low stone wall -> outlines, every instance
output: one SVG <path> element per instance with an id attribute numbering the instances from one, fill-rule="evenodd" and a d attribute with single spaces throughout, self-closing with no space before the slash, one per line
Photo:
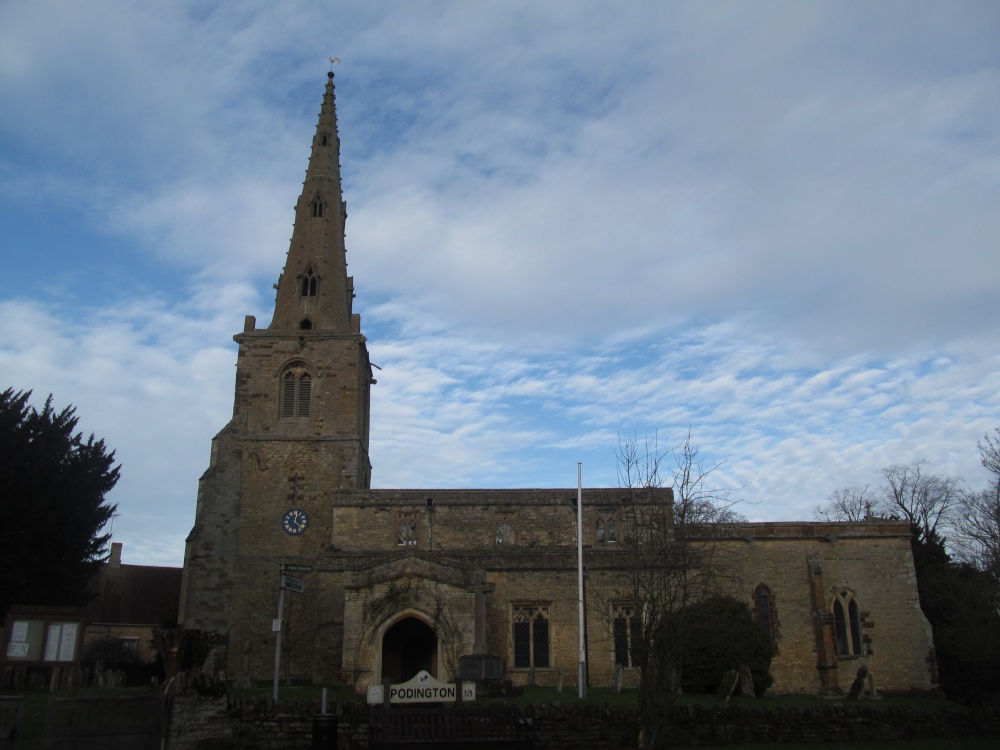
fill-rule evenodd
<path id="1" fill-rule="evenodd" d="M 805 708 L 778 708 L 731 706 L 723 707 L 680 705 L 675 708 L 670 723 L 670 742 L 684 745 L 762 743 L 801 743 L 902 740 L 922 738 L 1000 735 L 1000 713 L 994 710 L 973 712 L 943 706 L 939 711 L 918 711 L 905 707 L 882 708 L 867 704 L 837 704 Z"/>
<path id="2" fill-rule="evenodd" d="M 668 745 L 688 746 L 763 743 L 790 743 L 805 744 L 838 741 L 879 741 L 933 737 L 1000 736 L 1000 709 L 970 711 L 944 706 L 938 711 L 918 711 L 904 707 L 884 707 L 865 702 L 854 704 L 839 703 L 807 708 L 775 708 L 735 705 L 677 705 L 669 718 Z M 244 700 L 186 692 L 172 698 L 167 750 L 220 750 L 225 747 L 246 750 L 309 750 L 312 746 L 313 717 L 320 707 L 312 704 L 283 704 L 277 713 L 265 699 Z M 636 711 L 605 707 L 550 704 L 524 706 L 524 715 L 536 750 L 554 750 L 572 747 L 586 747 L 590 750 L 616 750 L 637 747 L 639 731 Z M 359 702 L 339 706 L 337 750 L 368 750 L 368 707 Z"/>

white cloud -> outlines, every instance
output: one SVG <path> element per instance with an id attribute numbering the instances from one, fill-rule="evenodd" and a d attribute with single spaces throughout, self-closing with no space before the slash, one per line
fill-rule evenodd
<path id="1" fill-rule="evenodd" d="M 169 4 L 41 1 L 0 6 L 0 212 L 6 275 L 0 281 L 0 370 L 9 382 L 78 406 L 82 427 L 106 437 L 125 465 L 114 534 L 126 540 L 130 562 L 179 562 L 211 436 L 226 423 L 231 408 L 235 334 L 245 313 L 268 319 L 330 55 L 335 55 L 348 221 L 348 259 L 379 380 L 373 399 L 372 459 L 379 486 L 571 485 L 580 459 L 588 482 L 614 485 L 616 435 L 655 432 L 673 445 L 690 425 L 707 461 L 726 459 L 718 479 L 761 501 L 748 516 L 804 517 L 836 487 L 875 481 L 878 466 L 927 458 L 934 469 L 978 481 L 975 440 L 1000 421 L 996 356 L 1000 167 L 1000 12 L 988 4 L 700 3 L 502 2 Z"/>

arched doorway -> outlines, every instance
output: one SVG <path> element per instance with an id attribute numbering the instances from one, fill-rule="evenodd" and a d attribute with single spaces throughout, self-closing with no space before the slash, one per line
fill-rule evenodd
<path id="1" fill-rule="evenodd" d="M 396 623 L 384 633 L 382 641 L 382 678 L 389 678 L 393 684 L 404 682 L 416 675 L 421 669 L 435 675 L 437 666 L 438 641 L 433 629 L 416 617 L 408 616 Z"/>

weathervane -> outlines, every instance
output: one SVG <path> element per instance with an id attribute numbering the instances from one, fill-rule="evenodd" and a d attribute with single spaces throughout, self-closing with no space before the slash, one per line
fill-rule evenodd
<path id="1" fill-rule="evenodd" d="M 340 62 L 340 58 L 336 57 L 331 57 L 330 59 L 329 57 L 330 67 L 330 71 L 332 74 L 333 70 L 333 65 L 334 63 L 338 63 Z"/>

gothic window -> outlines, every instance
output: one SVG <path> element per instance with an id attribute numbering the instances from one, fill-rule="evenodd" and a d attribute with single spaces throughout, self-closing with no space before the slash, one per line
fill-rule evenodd
<path id="1" fill-rule="evenodd" d="M 537 604 L 514 604 L 512 611 L 513 664 L 515 669 L 547 668 L 551 666 L 550 659 L 550 629 L 549 606 Z"/>
<path id="2" fill-rule="evenodd" d="M 850 591 L 843 589 L 836 596 L 833 603 L 833 615 L 837 645 L 837 653 L 839 657 L 856 657 L 865 655 L 862 638 L 860 610 L 856 599 Z"/>
<path id="3" fill-rule="evenodd" d="M 637 652 L 641 642 L 641 621 L 637 608 L 631 604 L 615 604 L 612 610 L 612 630 L 614 650 L 614 663 L 623 667 L 638 667 Z"/>
<path id="4" fill-rule="evenodd" d="M 324 147 L 329 145 L 329 135 L 325 133 L 320 135 L 320 145 Z"/>
<path id="5" fill-rule="evenodd" d="M 306 297 L 317 297 L 318 279 L 312 267 L 309 267 L 302 277 L 301 290 L 301 296 Z"/>
<path id="6" fill-rule="evenodd" d="M 615 513 L 603 513 L 598 516 L 596 524 L 596 541 L 598 544 L 613 543 L 617 541 L 617 529 Z"/>
<path id="7" fill-rule="evenodd" d="M 755 588 L 753 595 L 753 614 L 758 625 L 771 641 L 773 650 L 777 653 L 777 630 L 778 622 L 774 597 L 769 587 L 762 583 Z"/>
<path id="8" fill-rule="evenodd" d="M 281 414 L 282 418 L 306 417 L 310 416 L 311 388 L 311 377 L 304 367 L 300 366 L 287 368 L 282 377 L 281 382 L 282 391 L 281 396 Z"/>
<path id="9" fill-rule="evenodd" d="M 516 518 L 516 514 L 506 513 L 499 513 L 496 519 L 496 545 L 512 545 L 516 543 L 516 535 L 517 529 Z"/>
<path id="10" fill-rule="evenodd" d="M 318 218 L 323 217 L 324 213 L 324 204 L 320 195 L 314 197 L 312 204 L 312 216 Z"/>
<path id="11" fill-rule="evenodd" d="M 401 511 L 396 514 L 395 526 L 396 534 L 396 544 L 400 546 L 416 546 L 417 542 L 417 515 L 415 511 Z"/>

